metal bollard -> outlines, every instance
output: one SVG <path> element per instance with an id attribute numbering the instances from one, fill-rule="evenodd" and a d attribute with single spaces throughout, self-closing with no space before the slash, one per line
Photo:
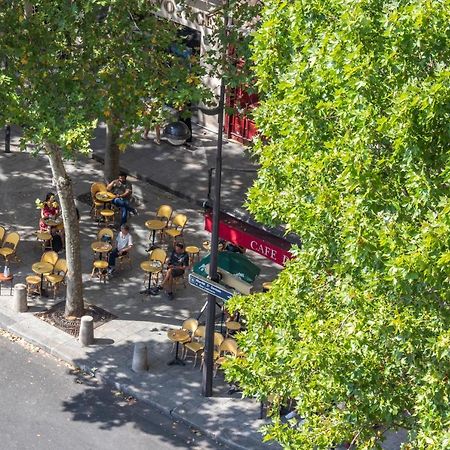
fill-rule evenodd
<path id="1" fill-rule="evenodd" d="M 94 326 L 93 317 L 89 316 L 82 316 L 81 319 L 80 325 L 79 340 L 82 346 L 86 346 L 90 345 L 94 343 L 94 331 L 93 324 Z"/>
<path id="2" fill-rule="evenodd" d="M 28 310 L 27 299 L 27 287 L 25 284 L 19 283 L 14 286 L 13 311 L 18 312 L 27 312 Z"/>
<path id="3" fill-rule="evenodd" d="M 148 370 L 148 361 L 147 348 L 146 344 L 142 343 L 136 343 L 134 347 L 133 357 L 132 364 L 132 370 L 135 372 L 142 372 Z"/>

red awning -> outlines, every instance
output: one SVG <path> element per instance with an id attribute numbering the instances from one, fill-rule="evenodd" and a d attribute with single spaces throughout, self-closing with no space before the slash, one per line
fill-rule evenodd
<path id="1" fill-rule="evenodd" d="M 239 245 L 243 247 L 254 251 L 283 266 L 285 262 L 293 257 L 289 251 L 292 244 L 285 240 L 247 223 L 223 213 L 220 213 L 219 238 L 223 239 Z M 210 232 L 212 231 L 212 212 L 205 212 L 205 229 Z"/>

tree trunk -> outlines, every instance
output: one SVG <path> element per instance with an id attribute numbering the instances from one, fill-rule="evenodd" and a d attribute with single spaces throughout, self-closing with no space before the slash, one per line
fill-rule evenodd
<path id="1" fill-rule="evenodd" d="M 120 129 L 113 125 L 112 121 L 108 121 L 106 125 L 107 125 L 107 130 L 105 151 L 104 156 L 104 176 L 106 181 L 109 182 L 118 177 L 119 173 L 120 151 L 117 141 L 120 136 Z"/>
<path id="2" fill-rule="evenodd" d="M 65 240 L 66 256 L 68 271 L 66 276 L 67 284 L 67 292 L 65 310 L 65 316 L 72 316 L 81 317 L 84 312 L 84 307 L 82 282 L 79 222 L 77 216 L 71 179 L 66 172 L 62 157 L 61 149 L 57 146 L 53 144 L 46 143 L 46 148 L 52 171 L 54 181 L 60 201 L 65 233 Z"/>
<path id="3" fill-rule="evenodd" d="M 26 1 L 24 1 L 24 15 L 26 19 L 30 18 L 34 11 L 33 10 L 33 6 L 32 2 Z"/>

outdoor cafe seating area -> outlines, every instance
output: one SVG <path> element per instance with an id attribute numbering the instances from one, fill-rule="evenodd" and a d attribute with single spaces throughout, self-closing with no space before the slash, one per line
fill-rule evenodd
<path id="1" fill-rule="evenodd" d="M 189 265 L 182 275 L 174 278 L 174 290 L 182 307 L 183 289 L 187 288 L 190 273 L 206 278 L 209 268 L 210 242 L 190 233 L 188 213 L 176 210 L 169 204 L 163 203 L 152 213 L 142 214 L 147 235 L 144 240 L 135 238 L 135 224 L 131 221 L 134 244 L 146 248 L 147 256 L 143 259 L 134 249 L 117 258 L 117 273 L 114 282 L 127 290 L 129 274 L 140 274 L 143 289 L 141 297 L 142 304 L 151 307 L 153 296 L 158 296 L 159 300 L 164 301 L 160 286 L 167 270 L 167 259 L 176 243 L 182 242 L 189 259 Z M 90 186 L 90 219 L 85 214 L 80 222 L 80 230 L 89 232 L 89 244 L 84 243 L 81 253 L 91 255 L 90 279 L 104 289 L 108 289 L 110 278 L 107 271 L 109 255 L 113 249 L 118 231 L 119 209 L 112 204 L 114 195 L 107 191 L 105 184 L 96 182 Z M 66 260 L 63 256 L 64 248 L 57 252 L 52 249 L 55 235 L 63 235 L 64 229 L 61 214 L 42 220 L 47 228 L 35 231 L 34 253 L 39 253 L 41 257 L 28 265 L 28 273 L 24 278 L 29 298 L 42 298 L 41 305 L 49 299 L 64 298 L 68 268 Z M 204 309 L 202 291 L 190 288 L 199 300 L 197 311 L 191 309 L 191 317 L 180 321 L 178 327 L 174 322 L 165 332 L 167 342 L 172 343 L 172 356 L 168 355 L 167 363 L 171 365 L 184 365 L 191 360 L 192 368 L 202 368 L 203 364 L 205 340 L 205 326 L 202 314 Z M 219 272 L 227 289 L 243 294 L 250 293 L 260 270 L 245 254 L 245 249 L 230 251 L 229 243 L 221 241 L 218 247 Z M 213 358 L 215 376 L 227 358 L 241 358 L 245 357 L 236 340 L 236 334 L 245 328 L 245 318 L 238 314 L 230 317 L 225 309 L 225 302 L 218 299 L 217 303 Z M 20 261 L 19 253 L 21 238 L 18 232 L 0 227 L 0 254 L 9 268 L 13 261 Z M 14 274 L 6 277 L 4 273 L 0 275 L 0 290 L 9 280 L 12 292 Z M 84 256 L 84 266 L 86 271 L 86 256 Z"/>

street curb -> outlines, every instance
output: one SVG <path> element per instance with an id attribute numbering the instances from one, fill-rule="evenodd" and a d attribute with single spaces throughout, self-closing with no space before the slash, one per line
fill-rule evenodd
<path id="1" fill-rule="evenodd" d="M 219 443 L 231 449 L 242 450 L 248 450 L 252 447 L 239 445 L 232 441 L 221 437 L 220 433 L 216 433 L 200 427 L 185 417 L 177 413 L 175 409 L 170 409 L 161 404 L 146 397 L 132 386 L 127 384 L 116 381 L 114 376 L 105 374 L 97 373 L 96 368 L 92 368 L 88 365 L 75 362 L 73 358 L 62 352 L 57 347 L 51 347 L 39 341 L 27 334 L 15 329 L 17 322 L 7 316 L 0 314 L 0 327 L 6 330 L 10 333 L 41 349 L 52 356 L 73 366 L 78 369 L 90 374 L 102 384 L 107 386 L 111 386 L 120 391 L 135 398 L 140 401 L 148 405 L 165 416 L 181 422 L 186 426 L 200 431 L 204 435 Z M 7 324 L 8 321 L 13 323 Z"/>

